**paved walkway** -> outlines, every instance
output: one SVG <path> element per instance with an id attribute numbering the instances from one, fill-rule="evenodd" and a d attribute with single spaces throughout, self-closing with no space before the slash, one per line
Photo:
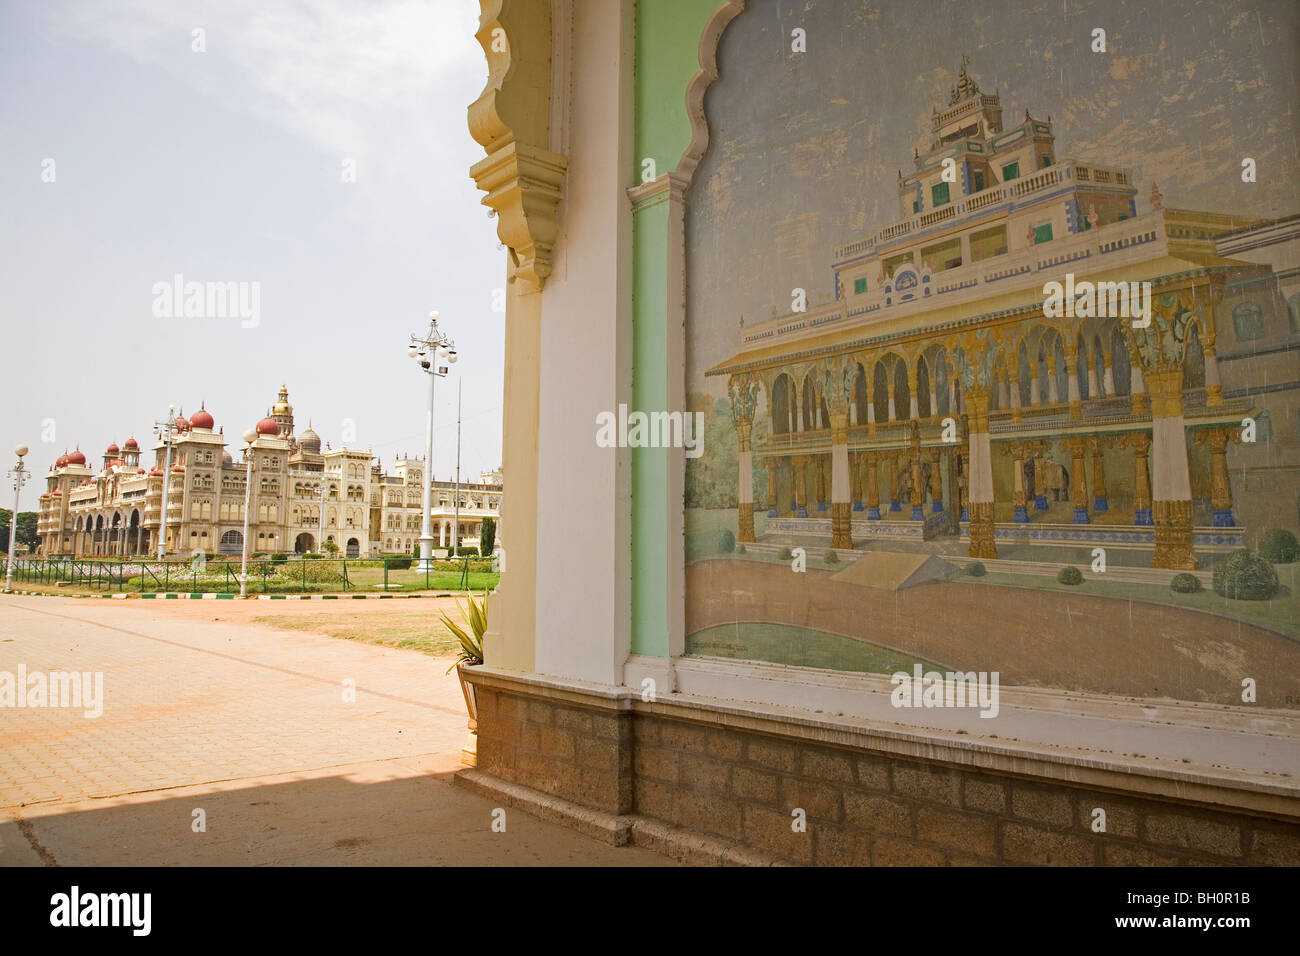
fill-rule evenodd
<path id="1" fill-rule="evenodd" d="M 0 707 L 0 864 L 344 864 L 512 863 L 660 865 L 670 861 L 642 849 L 612 847 L 508 809 L 505 834 L 492 831 L 494 804 L 451 785 L 466 737 L 464 704 L 455 674 L 444 674 L 449 662 L 419 654 L 244 623 L 267 606 L 258 602 L 96 602 L 4 595 L 0 600 L 0 672 L 91 671 L 103 674 L 103 714 L 92 719 L 73 708 Z M 389 602 L 358 602 L 379 616 L 395 605 Z M 193 832 L 195 809 L 206 814 L 206 832 Z M 319 613 L 319 603 L 300 602 L 303 613 Z M 279 605 L 290 614 L 296 601 Z"/>

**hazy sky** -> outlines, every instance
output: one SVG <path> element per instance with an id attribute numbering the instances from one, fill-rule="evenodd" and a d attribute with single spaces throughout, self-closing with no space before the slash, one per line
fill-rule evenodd
<path id="1" fill-rule="evenodd" d="M 6 346 L 2 370 L 9 398 L 0 422 L 0 449 L 7 469 L 19 440 L 32 446 L 29 462 L 41 476 L 64 448 L 79 445 L 95 464 L 109 442 L 148 438 L 150 424 L 174 402 L 190 414 L 204 400 L 239 458 L 239 435 L 264 414 L 285 382 L 302 431 L 310 418 L 323 439 L 338 447 L 344 420 L 355 421 L 356 446 L 372 448 L 389 468 L 395 454 L 423 455 L 427 379 L 404 354 L 409 332 L 423 330 L 434 307 L 462 358 L 439 387 L 433 471 L 441 479 L 454 469 L 456 380 L 464 380 L 463 476 L 500 464 L 503 314 L 492 311 L 493 289 L 504 284 L 503 253 L 467 168 L 483 153 L 467 132 L 465 110 L 486 82 L 485 60 L 474 38 L 478 6 L 473 0 L 272 0 L 68 2 L 64 0 L 6 0 L 0 7 L 0 309 Z M 156 318 L 153 286 L 180 273 L 187 281 L 260 283 L 260 324 L 245 328 L 238 317 Z M 33 511 L 37 492 L 29 484 L 22 508 Z M 344 182 L 344 160 L 353 161 L 356 182 Z M 192 50 L 200 28 L 207 52 Z"/>

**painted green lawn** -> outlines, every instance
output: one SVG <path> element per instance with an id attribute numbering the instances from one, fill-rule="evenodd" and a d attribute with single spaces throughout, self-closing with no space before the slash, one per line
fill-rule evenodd
<path id="1" fill-rule="evenodd" d="M 910 673 L 918 661 L 927 670 L 946 668 L 928 660 L 847 637 L 788 625 L 765 623 L 748 623 L 715 626 L 688 636 L 686 642 L 687 652 L 710 656 L 763 661 L 787 665 L 889 675 L 900 670 Z"/>
<path id="2" fill-rule="evenodd" d="M 280 629 L 319 633 L 335 638 L 383 646 L 410 649 L 433 656 L 444 657 L 457 653 L 461 646 L 441 622 L 439 615 L 433 607 L 416 611 L 396 611 L 379 615 L 357 612 L 347 613 L 325 612 L 317 614 L 272 614 L 253 617 L 254 623 Z M 452 609 L 449 615 L 455 620 L 459 615 Z"/>

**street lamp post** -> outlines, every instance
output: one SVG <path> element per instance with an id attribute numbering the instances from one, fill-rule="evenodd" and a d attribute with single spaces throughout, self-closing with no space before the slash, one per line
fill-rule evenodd
<path id="1" fill-rule="evenodd" d="M 14 450 L 17 456 L 17 462 L 10 470 L 14 483 L 14 506 L 11 516 L 9 541 L 4 593 L 12 593 L 13 568 L 16 554 L 16 531 L 18 520 L 20 491 L 30 473 L 25 467 L 23 459 L 28 452 L 28 446 L 19 443 Z"/>
<path id="2" fill-rule="evenodd" d="M 246 489 L 244 507 L 241 568 L 240 579 L 240 595 L 241 599 L 246 597 L 247 570 L 249 547 L 249 517 L 251 510 L 252 494 L 252 476 L 254 457 L 252 453 L 252 446 L 258 434 L 254 429 L 248 429 L 243 435 L 246 446 L 244 451 L 246 462 Z"/>
<path id="3" fill-rule="evenodd" d="M 423 490 L 422 503 L 422 529 L 420 537 L 420 562 L 418 568 L 424 571 L 432 570 L 432 557 L 433 537 L 431 524 L 432 492 L 432 466 L 434 399 L 436 379 L 447 375 L 450 364 L 454 364 L 458 357 L 453 341 L 438 328 L 439 312 L 431 311 L 429 332 L 422 338 L 413 333 L 408 348 L 408 355 L 419 362 L 420 367 L 430 376 L 426 428 L 426 452 L 424 470 L 422 477 Z M 445 360 L 449 365 L 437 365 L 439 359 Z"/>
<path id="4" fill-rule="evenodd" d="M 166 541 L 165 536 L 169 499 L 169 482 L 171 467 L 172 435 L 175 428 L 175 405 L 170 405 L 167 420 L 154 423 L 154 433 L 160 437 L 165 447 L 165 459 L 163 475 L 162 495 L 157 547 L 157 561 L 164 561 L 166 553 Z"/>

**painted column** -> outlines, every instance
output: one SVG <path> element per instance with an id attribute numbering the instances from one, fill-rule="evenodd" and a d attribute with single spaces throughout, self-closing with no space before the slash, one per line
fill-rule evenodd
<path id="1" fill-rule="evenodd" d="M 818 455 L 814 457 L 815 475 L 815 492 L 818 512 L 827 511 L 826 472 L 827 457 L 823 455 Z"/>
<path id="2" fill-rule="evenodd" d="M 914 417 L 909 442 L 909 452 L 912 482 L 911 480 L 910 498 L 911 510 L 910 519 L 924 521 L 923 501 L 924 489 L 922 478 L 921 459 L 919 428 Z"/>
<path id="3" fill-rule="evenodd" d="M 1018 370 L 1013 378 L 1009 375 L 1009 405 L 1012 411 L 1012 423 L 1017 424 L 1022 423 L 1021 396 L 1019 385 Z"/>
<path id="4" fill-rule="evenodd" d="M 970 557 L 997 559 L 994 531 L 994 492 L 990 438 L 988 428 L 989 390 L 986 385 L 969 386 L 969 433 L 970 453 L 969 518 L 970 545 L 968 553 Z"/>
<path id="5" fill-rule="evenodd" d="M 958 483 L 959 523 L 969 521 L 970 450 L 969 435 L 964 432 L 957 456 L 958 462 Z"/>
<path id="6" fill-rule="evenodd" d="M 829 414 L 832 438 L 831 473 L 831 549 L 852 549 L 851 527 L 849 459 L 847 441 L 848 415 L 846 411 L 833 411 Z"/>
<path id="7" fill-rule="evenodd" d="M 807 460 L 804 455 L 796 455 L 791 460 L 794 468 L 795 486 L 795 512 L 797 517 L 808 517 L 806 506 L 807 496 L 806 484 L 807 480 L 806 470 Z"/>
<path id="8" fill-rule="evenodd" d="M 1071 456 L 1071 496 L 1074 510 L 1073 523 L 1090 524 L 1084 458 L 1087 448 L 1087 439 L 1083 437 L 1069 437 L 1061 440 L 1059 444 L 1061 451 L 1066 452 Z"/>
<path id="9" fill-rule="evenodd" d="M 1056 374 L 1056 366 L 1055 353 L 1054 349 L 1046 358 L 1048 377 L 1047 402 L 1050 406 L 1059 404 L 1059 395 L 1058 380 Z"/>
<path id="10" fill-rule="evenodd" d="M 1027 452 L 1027 444 L 1023 442 L 1013 442 L 1003 446 L 1002 453 L 1011 459 L 1013 471 L 1013 522 L 1020 523 L 1028 523 L 1026 490 L 1024 484 L 1024 463 Z"/>
<path id="11" fill-rule="evenodd" d="M 879 493 L 878 462 L 878 453 L 874 451 L 867 451 L 864 456 L 866 472 L 865 476 L 867 515 L 869 520 L 881 520 Z"/>
<path id="12" fill-rule="evenodd" d="M 948 382 L 948 414 L 954 417 L 957 415 L 956 402 L 956 385 L 955 376 L 950 367 Z"/>
<path id="13" fill-rule="evenodd" d="M 1030 407 L 1037 407 L 1041 405 L 1041 400 L 1038 375 L 1037 374 L 1037 366 L 1035 362 L 1031 376 L 1030 383 Z"/>
<path id="14" fill-rule="evenodd" d="M 1219 405 L 1223 402 L 1217 356 L 1217 351 L 1213 344 L 1204 347 L 1206 394 L 1207 405 Z"/>
<path id="15" fill-rule="evenodd" d="M 874 397 L 867 404 L 867 416 L 868 434 L 874 436 L 876 433 L 876 423 Z"/>
<path id="16" fill-rule="evenodd" d="M 1046 491 L 1046 470 L 1047 462 L 1045 457 L 1046 449 L 1045 444 L 1040 442 L 1037 447 L 1033 461 L 1034 469 L 1035 501 L 1035 511 L 1046 511 L 1048 507 Z"/>
<path id="17" fill-rule="evenodd" d="M 1103 451 L 1110 443 L 1109 439 L 1103 436 L 1089 436 L 1088 441 L 1088 450 L 1092 457 L 1093 469 L 1093 511 L 1098 513 L 1108 511 L 1108 496 L 1105 483 Z"/>
<path id="18" fill-rule="evenodd" d="M 1132 448 L 1134 455 L 1134 524 L 1138 526 L 1149 526 L 1153 525 L 1151 491 L 1148 467 L 1148 457 L 1151 444 L 1151 435 L 1145 432 L 1136 432 L 1124 435 L 1119 440 L 1120 447 Z"/>
<path id="19" fill-rule="evenodd" d="M 1072 343 L 1065 350 L 1069 412 L 1071 419 L 1078 419 L 1082 418 L 1081 407 L 1081 401 L 1077 370 L 1077 362 L 1078 356 L 1077 345 Z"/>
<path id="20" fill-rule="evenodd" d="M 891 375 L 887 380 L 888 408 L 888 422 L 893 423 L 896 419 L 895 390 L 895 382 Z"/>
<path id="21" fill-rule="evenodd" d="M 1136 415 L 1144 415 L 1148 409 L 1145 382 L 1141 368 L 1134 362 L 1131 371 L 1131 393 L 1132 413 Z"/>
<path id="22" fill-rule="evenodd" d="M 1099 387 L 1096 365 L 1096 353 L 1085 345 L 1085 357 L 1087 372 L 1087 384 L 1090 401 L 1101 397 Z"/>
<path id="23" fill-rule="evenodd" d="M 888 464 L 890 483 L 890 504 L 889 508 L 890 512 L 901 512 L 901 505 L 899 497 L 899 477 L 898 458 L 896 452 L 886 453 L 886 460 Z"/>
<path id="24" fill-rule="evenodd" d="M 998 390 L 998 406 L 999 410 L 1008 408 L 1010 404 L 1010 393 L 1008 377 L 1008 373 L 1003 369 L 998 372 L 997 378 Z"/>
<path id="25" fill-rule="evenodd" d="M 1153 485 L 1153 519 L 1155 531 L 1155 550 L 1151 566 L 1179 570 L 1192 570 L 1196 566 L 1192 533 L 1192 505 L 1182 401 L 1183 370 L 1180 364 L 1169 368 L 1150 371 L 1147 376 L 1152 407 Z"/>
<path id="26" fill-rule="evenodd" d="M 1236 523 L 1232 511 L 1232 501 L 1229 472 L 1226 460 L 1226 449 L 1230 441 L 1234 440 L 1237 433 L 1235 429 L 1223 428 L 1213 428 L 1198 431 L 1195 436 L 1195 444 L 1208 446 L 1211 457 L 1211 496 L 1214 527 L 1235 527 Z"/>
<path id="27" fill-rule="evenodd" d="M 754 534 L 752 452 L 750 446 L 750 439 L 752 423 L 738 420 L 736 426 L 739 443 L 738 466 L 738 530 L 736 538 L 737 542 L 754 542 Z"/>
<path id="28" fill-rule="evenodd" d="M 929 451 L 931 470 L 930 491 L 932 502 L 931 509 L 932 513 L 938 513 L 943 511 L 944 507 L 943 503 L 942 478 L 940 467 L 942 455 L 941 449 L 934 448 Z"/>
<path id="29" fill-rule="evenodd" d="M 779 459 L 773 455 L 762 459 L 767 472 L 767 491 L 768 517 L 778 517 L 777 504 L 777 471 Z"/>
<path id="30" fill-rule="evenodd" d="M 932 420 L 939 418 L 939 412 L 937 402 L 936 384 L 932 375 L 929 384 L 929 406 Z"/>
<path id="31" fill-rule="evenodd" d="M 906 365 L 906 371 L 909 395 L 909 419 L 914 420 L 919 419 L 919 401 L 917 392 L 915 367 Z"/>
<path id="32" fill-rule="evenodd" d="M 852 510 L 857 513 L 863 510 L 862 497 L 862 452 L 851 452 L 850 457 L 850 467 Z"/>
<path id="33" fill-rule="evenodd" d="M 1113 369 L 1113 350 L 1103 350 L 1104 367 L 1102 389 L 1105 397 L 1109 397 L 1116 394 Z"/>

